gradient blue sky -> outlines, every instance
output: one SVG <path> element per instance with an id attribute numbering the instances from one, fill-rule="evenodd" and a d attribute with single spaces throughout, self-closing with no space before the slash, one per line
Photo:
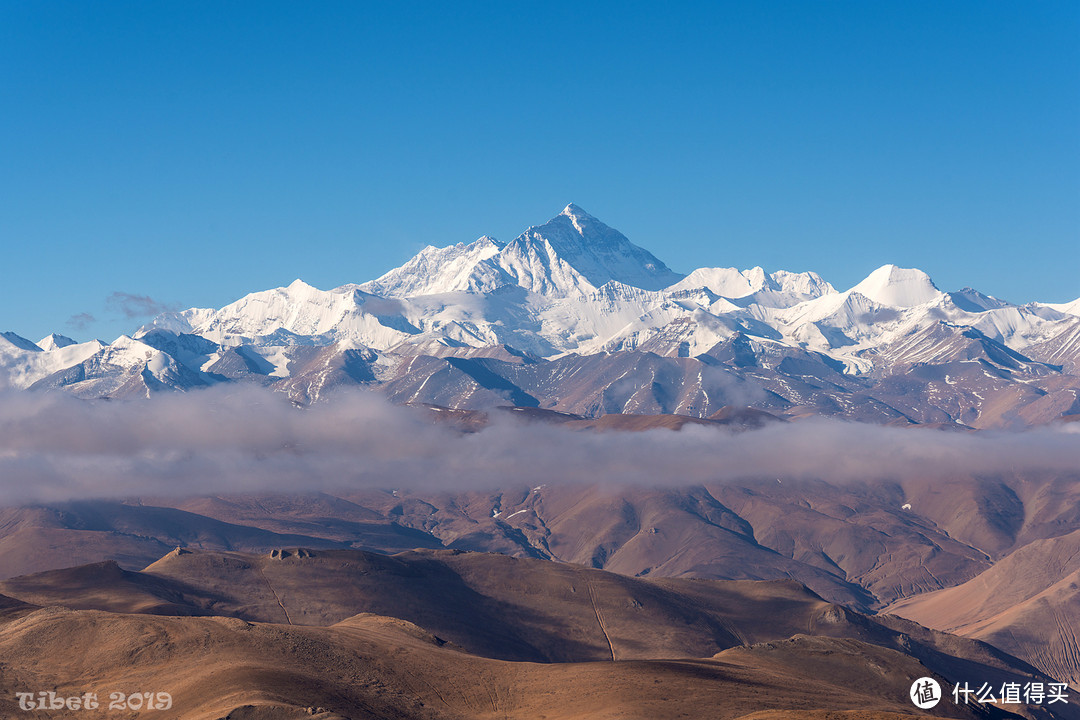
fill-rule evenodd
<path id="1" fill-rule="evenodd" d="M 216 306 L 299 277 L 321 288 L 375 278 L 428 244 L 446 245 L 490 234 L 506 241 L 575 202 L 684 273 L 700 265 L 817 271 L 843 290 L 885 262 L 923 268 L 947 291 L 969 285 L 1012 301 L 1067 301 L 1080 294 L 1080 2 L 819 2 L 659 3 L 29 2 L 0 0 L 0 326 L 36 340 L 53 331 L 108 340 L 141 324 L 137 315 L 161 306 Z M 108 301 L 114 292 L 153 298 L 139 306 Z M 85 313 L 97 319 L 79 328 L 69 318 Z"/>

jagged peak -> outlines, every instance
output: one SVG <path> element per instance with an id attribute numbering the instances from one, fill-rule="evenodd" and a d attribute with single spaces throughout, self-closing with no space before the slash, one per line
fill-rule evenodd
<path id="1" fill-rule="evenodd" d="M 285 288 L 290 291 L 311 290 L 315 290 L 318 288 L 315 288 L 301 279 L 297 278 Z"/>
<path id="2" fill-rule="evenodd" d="M 771 306 L 783 306 L 837 292 L 832 286 L 814 272 L 799 273 L 787 271 L 766 272 L 760 266 L 741 271 L 735 268 L 697 268 L 678 283 L 668 287 L 668 291 L 681 292 L 705 289 L 721 297 L 737 299 L 754 295 L 757 302 L 767 303 Z"/>
<path id="3" fill-rule="evenodd" d="M 471 242 L 460 242 L 450 245 L 442 247 L 435 246 L 430 244 L 421 249 L 413 259 L 420 257 L 442 256 L 492 248 L 496 250 L 502 248 L 505 244 L 490 236 L 484 235 Z"/>
<path id="4" fill-rule="evenodd" d="M 611 280 L 648 290 L 659 290 L 680 280 L 683 276 L 670 270 L 665 264 L 646 250 L 634 244 L 620 233 L 571 202 L 561 213 L 542 225 L 530 227 L 504 248 L 498 263 L 520 282 L 524 278 L 526 287 L 548 293 L 573 293 L 571 288 L 560 287 L 560 282 L 537 281 L 536 271 L 549 262 L 542 260 L 538 263 L 530 258 L 548 257 L 549 261 L 558 261 L 578 274 L 595 289 Z M 523 261 L 530 267 L 516 267 Z"/>
<path id="5" fill-rule="evenodd" d="M 970 287 L 966 287 L 958 291 L 948 293 L 949 298 L 956 307 L 967 312 L 979 313 L 994 309 L 1006 308 L 1012 306 L 1008 302 L 980 292 Z"/>
<path id="6" fill-rule="evenodd" d="M 31 341 L 13 332 L 0 332 L 0 338 L 2 338 L 12 345 L 22 350 L 33 352 L 42 352 L 42 348 Z"/>
<path id="7" fill-rule="evenodd" d="M 358 286 L 362 291 L 390 297 L 408 297 L 453 292 L 490 290 L 507 283 L 507 279 L 499 277 L 499 270 L 484 262 L 498 255 L 505 245 L 487 234 L 469 243 L 462 242 L 441 248 L 428 245 L 402 265 L 389 271 L 375 280 L 369 281 Z"/>
<path id="8" fill-rule="evenodd" d="M 55 333 L 53 333 L 40 340 L 37 344 L 42 350 L 49 351 L 63 348 L 76 344 L 76 341 L 66 336 Z"/>
<path id="9" fill-rule="evenodd" d="M 533 225 L 516 238 L 515 242 L 536 235 L 550 241 L 554 239 L 556 245 L 569 238 L 561 237 L 567 230 L 591 244 L 630 244 L 623 235 L 571 202 L 560 213 L 541 225 Z"/>
<path id="10" fill-rule="evenodd" d="M 493 245 L 498 248 L 503 248 L 506 244 L 491 236 L 485 234 L 471 244 L 477 246 Z"/>
<path id="11" fill-rule="evenodd" d="M 592 222 L 599 222 L 596 218 L 580 207 L 573 203 L 569 203 L 560 213 L 556 218 L 561 217 L 568 217 L 579 233 L 584 234 L 586 231 L 584 226 Z"/>

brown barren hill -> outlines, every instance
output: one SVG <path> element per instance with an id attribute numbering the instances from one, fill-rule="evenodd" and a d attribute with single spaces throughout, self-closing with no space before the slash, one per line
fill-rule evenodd
<path id="1" fill-rule="evenodd" d="M 739 718 L 765 709 L 789 717 L 811 717 L 825 709 L 855 717 L 911 717 L 905 687 L 927 669 L 903 655 L 844 640 L 795 641 L 780 649 L 754 648 L 711 659 L 544 664 L 508 662 L 469 655 L 400 620 L 365 615 L 328 627 L 304 627 L 248 622 L 227 618 L 186 618 L 118 614 L 50 608 L 0 624 L 0 648 L 6 667 L 17 667 L 17 674 L 0 678 L 0 716 L 19 717 L 13 697 L 25 688 L 51 688 L 63 697 L 92 692 L 105 699 L 112 692 L 170 693 L 173 707 L 159 715 L 186 720 L 275 720 L 311 717 L 357 720 L 375 718 L 564 720 L 622 718 Z M 944 705 L 928 714 L 940 717 L 975 718 L 1008 717 L 1006 713 Z M 136 717 L 136 712 L 81 711 L 80 717 Z"/>
<path id="2" fill-rule="evenodd" d="M 1034 669 L 984 644 L 933 631 L 895 617 L 880 620 L 825 601 L 796 582 L 716 581 L 685 579 L 639 579 L 579 566 L 481 553 L 418 551 L 385 556 L 357 551 L 284 548 L 259 556 L 236 553 L 172 552 L 142 572 L 120 574 L 105 564 L 13 579 L 2 586 L 52 606 L 0 623 L 0 655 L 23 687 L 57 688 L 61 692 L 134 688 L 173 693 L 182 718 L 275 718 L 323 708 L 345 718 L 596 718 L 739 717 L 758 711 L 903 713 L 911 710 L 906 693 L 913 679 L 930 673 L 945 683 L 967 677 L 1020 682 L 1042 677 Z M 74 607 L 136 607 L 159 613 L 168 606 L 146 602 L 149 596 L 167 597 L 185 617 L 68 609 Z M 1002 713 L 942 705 L 938 717 L 1007 717 Z M 1067 713 L 1027 712 L 1027 717 L 1076 717 Z"/>
<path id="3" fill-rule="evenodd" d="M 1080 688 L 1080 530 L 1063 536 L 1032 542 L 1004 558 L 984 573 L 959 586 L 902 600 L 887 608 L 886 612 L 909 618 L 927 626 L 983 640 L 1026 660 L 1050 675 L 1065 680 Z"/>

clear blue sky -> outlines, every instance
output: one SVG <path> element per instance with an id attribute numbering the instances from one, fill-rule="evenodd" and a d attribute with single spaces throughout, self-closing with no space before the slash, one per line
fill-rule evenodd
<path id="1" fill-rule="evenodd" d="M 944 290 L 970 285 L 1012 301 L 1066 301 L 1080 295 L 1080 2 L 816 2 L 660 3 L 80 2 L 0 0 L 0 327 L 36 339 L 52 331 L 108 340 L 141 324 L 107 299 L 117 292 L 154 299 L 141 305 L 216 306 L 299 277 L 323 289 L 376 277 L 428 244 L 445 245 L 489 234 L 507 240 L 575 202 L 683 272 L 705 265 L 817 271 L 843 290 L 886 261 L 925 269 Z M 68 320 L 83 313 L 96 319 L 77 329 Z"/>

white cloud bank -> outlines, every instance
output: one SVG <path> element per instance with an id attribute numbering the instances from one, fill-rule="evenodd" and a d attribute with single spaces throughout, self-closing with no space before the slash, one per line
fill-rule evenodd
<path id="1" fill-rule="evenodd" d="M 523 484 L 588 481 L 658 485 L 685 485 L 754 478 L 820 478 L 833 481 L 899 479 L 914 473 L 926 477 L 1036 472 L 1076 476 L 1080 471 L 1080 429 L 1074 424 L 1015 433 L 954 433 L 816 420 L 774 425 L 742 434 L 690 424 L 678 432 L 663 430 L 634 433 L 574 431 L 542 423 L 526 424 L 494 413 L 495 422 L 480 432 L 462 435 L 418 410 L 391 406 L 379 396 L 359 391 L 344 393 L 323 404 L 297 410 L 283 395 L 256 388 L 232 386 L 137 401 L 81 401 L 59 393 L 0 392 L 0 505 L 100 497 L 308 491 L 376 487 L 463 490 Z"/>

